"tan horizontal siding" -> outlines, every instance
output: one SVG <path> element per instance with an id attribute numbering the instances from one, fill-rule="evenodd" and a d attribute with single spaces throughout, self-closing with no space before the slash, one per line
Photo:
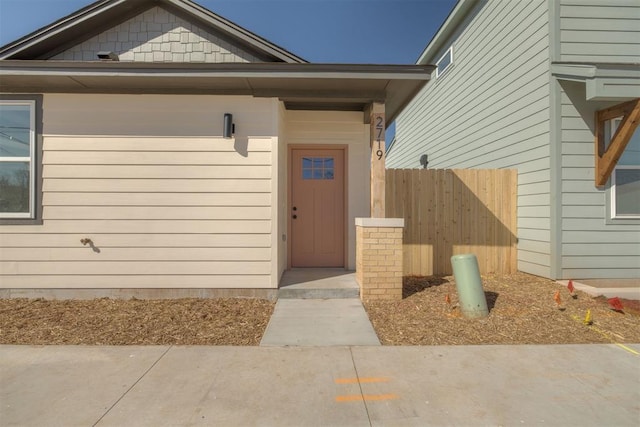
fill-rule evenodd
<path id="1" fill-rule="evenodd" d="M 12 276 L 3 282 L 3 287 L 26 288 L 70 288 L 74 289 L 85 288 L 239 288 L 265 288 L 265 275 L 231 275 L 227 274 L 213 275 L 161 275 L 157 274 L 135 275 L 118 274 L 92 275 L 51 275 L 23 274 L 18 276 Z"/>
<path id="2" fill-rule="evenodd" d="M 136 220 L 103 220 L 85 219 L 83 220 L 48 220 L 41 226 L 27 228 L 21 225 L 10 225 L 2 226 L 3 233 L 27 233 L 31 232 L 42 233 L 159 233 L 163 234 L 170 233 L 180 234 L 185 233 L 226 233 L 269 234 L 271 230 L 271 221 L 267 220 Z"/>
<path id="3" fill-rule="evenodd" d="M 0 270 L 5 276 L 36 273 L 40 275 L 73 274 L 90 276 L 97 275 L 149 275 L 161 275 L 165 274 L 172 275 L 257 275 L 261 274 L 266 275 L 270 273 L 270 262 L 256 261 L 229 262 L 224 261 L 90 261 L 22 261 L 18 262 L 8 261 L 0 261 Z"/>
<path id="4" fill-rule="evenodd" d="M 120 234 L 104 233 L 92 233 L 91 238 L 95 245 L 100 249 L 113 247 L 118 248 L 225 248 L 270 248 L 270 234 L 213 234 L 209 233 L 197 234 L 165 234 L 155 233 L 151 234 L 133 233 Z M 16 234 L 0 234 L 0 242 L 3 248 L 38 248 L 43 247 L 55 249 L 60 248 L 87 248 L 79 241 L 88 237 L 87 234 L 70 233 L 66 234 L 42 234 L 31 228 L 24 233 Z"/>
<path id="5" fill-rule="evenodd" d="M 137 287 L 274 288 L 271 277 L 272 250 L 273 156 L 274 141 L 273 100 L 244 97 L 131 95 L 71 95 L 53 94 L 44 97 L 43 178 L 43 224 L 36 226 L 9 225 L 0 227 L 0 282 L 2 287 L 27 287 L 31 288 L 74 287 L 133 288 Z M 233 113 L 238 132 L 233 139 L 222 139 L 222 117 L 225 112 Z M 91 239 L 93 245 L 82 245 L 82 239 Z"/>
<path id="6" fill-rule="evenodd" d="M 43 199 L 44 206 L 77 206 L 80 199 L 83 206 L 190 206 L 194 207 L 215 206 L 270 206 L 271 198 L 271 193 L 149 193 L 112 193 L 96 192 L 92 193 L 80 192 L 49 192 L 44 194 Z"/>
<path id="7" fill-rule="evenodd" d="M 262 192 L 267 192 L 271 190 L 270 180 L 245 179 L 241 180 L 229 179 L 208 179 L 194 180 L 172 179 L 46 179 L 43 184 L 44 191 L 63 192 L 148 192 L 169 193 L 173 192 L 184 193 L 202 192 L 207 193 L 215 193 Z"/>
<path id="8" fill-rule="evenodd" d="M 43 165 L 56 164 L 73 165 L 77 164 L 82 165 L 162 165 L 232 165 L 236 166 L 251 165 L 271 165 L 271 154 L 263 152 L 251 153 L 245 156 L 234 152 L 190 152 L 126 151 L 107 151 L 103 152 L 83 151 L 45 151 L 43 157 Z"/>
<path id="9" fill-rule="evenodd" d="M 111 261 L 240 261 L 244 262 L 269 261 L 271 256 L 271 248 L 182 248 L 177 252 L 174 247 L 154 248 L 144 248 L 126 247 L 122 248 L 102 247 L 100 241 L 96 239 L 95 249 L 88 246 L 82 246 L 79 241 L 75 248 L 14 248 L 0 247 L 0 259 L 7 261 L 98 261 L 102 262 Z"/>
<path id="10" fill-rule="evenodd" d="M 218 137 L 201 138 L 195 137 L 169 137 L 157 136 L 143 137 L 139 136 L 117 137 L 91 136 L 71 136 L 47 135 L 45 146 L 46 151 L 141 151 L 196 152 L 232 152 L 237 151 L 240 141 Z M 271 152 L 271 138 L 257 138 L 253 137 L 242 143 L 244 151 L 253 152 Z"/>
<path id="11" fill-rule="evenodd" d="M 232 112 L 236 128 L 236 142 L 243 143 L 249 136 L 270 137 L 274 135 L 273 122 L 273 100 L 266 98 L 253 98 L 249 96 L 139 95 L 102 94 L 98 95 L 54 94 L 46 94 L 44 101 L 45 114 L 43 130 L 45 135 L 71 136 L 76 137 L 111 136 L 131 138 L 140 137 L 161 137 L 198 138 L 215 140 L 222 137 L 223 129 L 223 114 Z"/>
<path id="12" fill-rule="evenodd" d="M 246 166 L 242 167 L 234 165 L 218 165 L 214 167 L 210 165 L 71 165 L 58 165 L 48 164 L 44 169 L 43 173 L 45 178 L 82 178 L 125 179 L 130 178 L 142 179 L 146 178 L 155 179 L 223 179 L 227 178 L 242 179 L 252 178 L 257 179 L 269 179 L 271 175 L 271 166 L 259 165 Z"/>
<path id="13" fill-rule="evenodd" d="M 244 206 L 240 208 L 234 207 L 192 207 L 188 206 L 182 207 L 132 207 L 74 206 L 48 206 L 44 211 L 44 219 L 66 220 L 71 219 L 81 220 L 85 218 L 113 220 L 181 220 L 191 219 L 198 220 L 271 220 L 271 207 L 250 207 Z"/>

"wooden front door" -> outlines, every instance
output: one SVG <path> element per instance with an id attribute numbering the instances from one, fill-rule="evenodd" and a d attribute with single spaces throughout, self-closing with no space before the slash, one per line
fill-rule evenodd
<path id="1" fill-rule="evenodd" d="M 344 195 L 345 174 L 344 151 L 339 149 L 293 149 L 291 157 L 291 198 L 290 202 L 291 230 L 291 267 L 344 267 L 345 206 Z"/>

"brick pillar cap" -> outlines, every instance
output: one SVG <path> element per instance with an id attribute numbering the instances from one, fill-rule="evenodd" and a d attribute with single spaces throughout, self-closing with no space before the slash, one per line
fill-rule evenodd
<path id="1" fill-rule="evenodd" d="M 355 221 L 356 226 L 365 227 L 395 227 L 400 228 L 404 227 L 404 218 L 356 218 Z"/>

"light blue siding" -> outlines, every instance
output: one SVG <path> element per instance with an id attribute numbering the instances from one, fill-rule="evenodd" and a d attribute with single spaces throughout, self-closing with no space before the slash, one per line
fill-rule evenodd
<path id="1" fill-rule="evenodd" d="M 612 105 L 617 102 L 587 102 L 584 84 L 573 82 L 560 82 L 562 141 L 562 184 L 562 217 L 561 276 L 566 279 L 629 278 L 637 278 L 640 271 L 640 220 L 628 220 L 622 221 L 608 220 L 610 213 L 607 204 L 607 188 L 600 189 L 595 186 L 594 175 L 594 119 L 595 111 Z"/>
<path id="2" fill-rule="evenodd" d="M 429 154 L 429 168 L 514 168 L 519 170 L 518 205 L 518 268 L 522 271 L 550 277 L 550 167 L 549 46 L 548 3 L 543 0 L 525 1 L 480 1 L 465 25 L 457 30 L 453 40 L 454 64 L 443 76 L 429 83 L 397 119 L 396 135 L 397 141 L 387 158 L 387 168 L 418 168 L 420 155 Z M 436 55 L 426 61 L 433 62 L 440 56 Z M 450 47 L 446 44 L 441 51 Z"/>
<path id="3" fill-rule="evenodd" d="M 560 13 L 560 60 L 570 62 L 599 62 L 636 63 L 640 62 L 640 1 L 634 0 L 561 0 Z"/>

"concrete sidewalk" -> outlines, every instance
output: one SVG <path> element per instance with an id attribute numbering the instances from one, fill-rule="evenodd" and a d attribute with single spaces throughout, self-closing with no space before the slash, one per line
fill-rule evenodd
<path id="1" fill-rule="evenodd" d="M 331 347 L 172 347 L 0 346 L 0 423 L 4 426 L 174 426 L 197 425 L 246 426 L 334 426 L 517 425 L 542 424 L 550 426 L 638 426 L 640 418 L 640 345 L 627 345 L 628 349 L 613 345 L 557 345 L 553 346 Z"/>

